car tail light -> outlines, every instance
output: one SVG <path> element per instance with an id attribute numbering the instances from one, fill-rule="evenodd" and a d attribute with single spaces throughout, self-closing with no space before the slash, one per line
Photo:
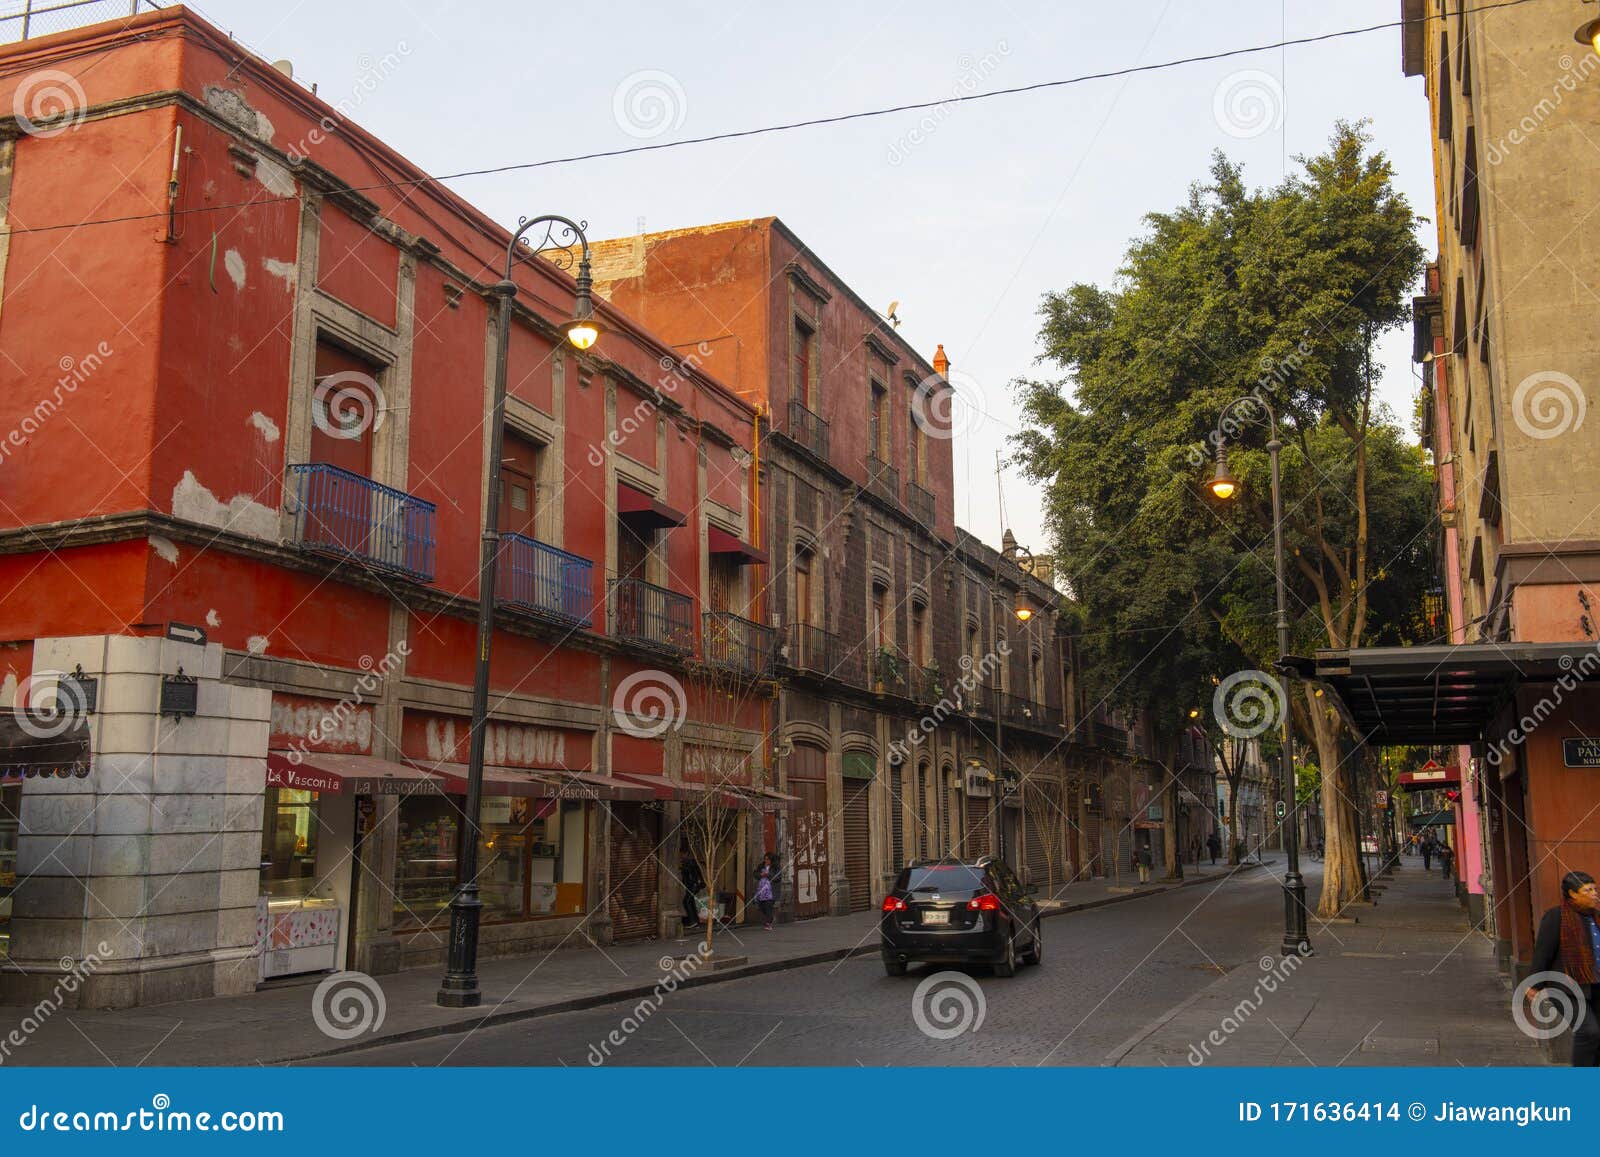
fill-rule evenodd
<path id="1" fill-rule="evenodd" d="M 981 911 L 998 911 L 1002 905 L 999 898 L 995 893 L 987 893 L 970 899 L 967 906 L 970 910 Z"/>
<path id="2" fill-rule="evenodd" d="M 903 911 L 907 910 L 907 905 L 904 899 L 893 895 L 885 896 L 882 906 L 882 911 L 886 913 L 888 912 Z"/>

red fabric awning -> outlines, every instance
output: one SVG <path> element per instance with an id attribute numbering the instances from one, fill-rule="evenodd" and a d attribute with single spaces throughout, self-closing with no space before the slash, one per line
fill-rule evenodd
<path id="1" fill-rule="evenodd" d="M 656 800 L 682 800 L 694 798 L 693 793 L 683 786 L 663 777 L 623 772 L 615 772 L 615 778 L 648 789 Z"/>
<path id="2" fill-rule="evenodd" d="M 273 750 L 267 753 L 267 786 L 340 794 L 363 795 L 382 795 L 445 794 L 443 779 L 417 767 L 372 756 Z"/>
<path id="3" fill-rule="evenodd" d="M 619 515 L 627 517 L 641 524 L 653 527 L 679 527 L 687 524 L 688 518 L 686 514 L 671 507 L 657 498 L 619 481 L 617 487 L 617 510 Z"/>
<path id="4" fill-rule="evenodd" d="M 1431 763 L 1414 771 L 1402 772 L 1398 777 L 1398 788 L 1408 791 L 1427 790 L 1450 787 L 1460 787 L 1462 779 L 1460 766 L 1442 766 Z"/>
<path id="5" fill-rule="evenodd" d="M 556 799 L 619 800 L 647 800 L 655 797 L 649 789 L 626 781 L 596 773 L 542 769 L 525 769 L 485 764 L 482 792 L 487 795 Z M 466 795 L 469 770 L 468 765 L 457 763 L 433 763 L 426 766 L 429 771 L 443 778 L 448 794 Z"/>
<path id="6" fill-rule="evenodd" d="M 768 553 L 744 542 L 731 533 L 715 526 L 708 526 L 708 554 L 733 556 L 739 559 L 741 565 L 766 565 L 770 560 Z"/>

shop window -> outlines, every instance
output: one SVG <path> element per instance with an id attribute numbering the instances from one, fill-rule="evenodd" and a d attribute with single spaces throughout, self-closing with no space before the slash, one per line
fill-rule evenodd
<path id="1" fill-rule="evenodd" d="M 485 920 L 513 920 L 539 916 L 580 914 L 585 911 L 584 878 L 585 815 L 583 802 L 510 797 L 484 797 L 479 882 Z"/>
<path id="2" fill-rule="evenodd" d="M 20 783 L 0 783 L 0 960 L 9 955 L 12 896 L 17 876 L 18 837 L 20 826 Z"/>
<path id="3" fill-rule="evenodd" d="M 309 896 L 319 882 L 315 872 L 319 821 L 317 815 L 318 793 L 290 788 L 267 788 L 265 801 L 261 861 L 261 892 L 271 899 L 301 899 Z"/>
<path id="4" fill-rule="evenodd" d="M 460 802 L 452 797 L 416 795 L 401 799 L 398 810 L 398 832 L 394 888 L 394 925 L 397 929 L 429 925 L 445 918 L 455 885 L 460 832 Z"/>

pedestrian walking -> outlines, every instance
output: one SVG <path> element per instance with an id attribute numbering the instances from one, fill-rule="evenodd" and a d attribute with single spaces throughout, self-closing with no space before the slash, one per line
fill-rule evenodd
<path id="1" fill-rule="evenodd" d="M 1439 851 L 1443 877 L 1448 880 L 1451 876 L 1451 870 L 1454 853 L 1452 848 L 1446 841 L 1441 841 Z"/>
<path id="2" fill-rule="evenodd" d="M 776 863 L 772 853 L 765 853 L 756 873 L 757 879 L 755 893 L 755 898 L 763 918 L 763 926 L 765 930 L 772 930 L 776 900 Z"/>
<path id="3" fill-rule="evenodd" d="M 1207 847 L 1210 855 L 1211 863 L 1214 867 L 1220 854 L 1222 845 L 1221 840 L 1217 832 L 1214 829 L 1210 834 L 1207 841 Z"/>
<path id="4" fill-rule="evenodd" d="M 1146 844 L 1140 844 L 1135 850 L 1134 857 L 1140 883 L 1149 883 L 1152 857 L 1150 847 Z"/>
<path id="5" fill-rule="evenodd" d="M 1423 838 L 1421 845 L 1421 853 L 1423 860 L 1425 871 L 1430 870 L 1434 851 L 1431 833 Z"/>
<path id="6" fill-rule="evenodd" d="M 1561 880 L 1562 899 L 1560 904 L 1546 911 L 1540 921 L 1534 949 L 1531 976 L 1558 971 L 1567 976 L 1583 998 L 1578 1004 L 1583 1020 L 1574 1027 L 1571 1060 L 1572 1067 L 1600 1067 L 1600 1023 L 1597 1019 L 1596 1002 L 1600 997 L 1600 975 L 1596 960 L 1600 958 L 1600 928 L 1596 915 L 1600 910 L 1600 895 L 1592 875 L 1582 871 L 1570 871 Z M 1543 999 L 1541 986 L 1528 989 L 1529 1001 Z"/>
<path id="7" fill-rule="evenodd" d="M 703 875 L 692 855 L 685 848 L 680 859 L 679 878 L 683 888 L 682 905 L 684 913 L 684 925 L 686 929 L 698 927 L 700 923 L 699 912 L 699 895 L 704 887 Z"/>

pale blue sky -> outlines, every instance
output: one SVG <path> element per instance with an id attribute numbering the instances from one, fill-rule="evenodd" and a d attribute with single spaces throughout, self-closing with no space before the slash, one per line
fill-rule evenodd
<path id="1" fill-rule="evenodd" d="M 552 211 L 586 219 L 595 238 L 776 213 L 871 304 L 901 301 L 902 334 L 928 355 L 942 341 L 962 387 L 982 397 L 983 412 L 956 445 L 957 521 L 995 542 L 1000 531 L 994 458 L 1017 421 L 1009 381 L 1035 371 L 1037 304 L 1044 291 L 1078 280 L 1107 281 L 1146 211 L 1174 206 L 1221 146 L 1258 182 L 1277 181 L 1293 154 L 1320 149 L 1336 118 L 1367 118 L 1418 212 L 1432 216 L 1426 107 L 1419 80 L 1402 78 L 1398 29 L 1312 45 L 921 113 L 454 182 L 456 189 L 502 221 Z M 565 5 L 405 0 L 205 0 L 200 12 L 270 59 L 284 57 L 331 102 L 358 102 L 351 117 L 435 174 L 687 137 L 1012 86 L 1396 20 L 1401 0 L 1096 0 L 777 5 L 690 2 Z M 1036 493 L 1011 470 L 1004 488 L 1009 520 L 1021 541 L 1044 550 Z M 1385 343 L 1383 398 L 1405 416 L 1414 384 L 1403 333 Z M 618 117 L 618 88 L 629 79 L 667 94 L 667 120 L 655 126 Z M 1250 123 L 1252 94 L 1265 94 L 1267 122 Z M 1228 132 L 1228 91 L 1242 99 Z"/>

